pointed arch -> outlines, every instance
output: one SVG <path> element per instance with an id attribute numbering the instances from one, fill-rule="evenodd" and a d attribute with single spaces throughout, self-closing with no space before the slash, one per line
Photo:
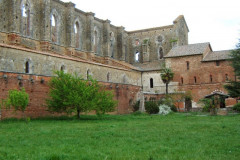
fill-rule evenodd
<path id="1" fill-rule="evenodd" d="M 27 0 L 23 0 L 21 4 L 21 29 L 22 35 L 26 36 L 30 36 L 31 19 L 30 10 L 31 6 L 29 5 L 31 5 L 29 1 Z"/>
<path id="2" fill-rule="evenodd" d="M 158 59 L 163 59 L 164 53 L 163 52 L 163 48 L 164 47 L 160 46 L 158 52 Z"/>
<path id="3" fill-rule="evenodd" d="M 109 39 L 110 37 L 110 52 L 112 59 L 114 56 L 114 47 L 115 39 L 113 31 L 112 33 L 111 31 L 109 37 L 110 35 Z"/>
<path id="4" fill-rule="evenodd" d="M 97 27 L 95 27 L 94 30 L 94 43 L 93 41 L 94 45 L 93 46 L 95 47 L 93 48 L 95 53 L 98 53 L 98 47 L 99 35 Z"/>
<path id="5" fill-rule="evenodd" d="M 60 70 L 61 71 L 65 72 L 66 70 L 66 69 L 65 65 L 61 65 Z"/>
<path id="6" fill-rule="evenodd" d="M 75 45 L 76 48 L 81 49 L 82 47 L 82 25 L 81 21 L 77 18 L 74 23 L 74 31 Z"/>
<path id="7" fill-rule="evenodd" d="M 31 74 L 33 73 L 33 64 L 31 60 L 31 58 L 27 58 L 29 59 L 25 59 L 23 66 L 24 69 L 24 73 Z"/>
<path id="8" fill-rule="evenodd" d="M 25 73 L 29 73 L 29 62 L 28 60 L 25 64 Z"/>
<path id="9" fill-rule="evenodd" d="M 53 9 L 51 13 L 50 22 L 51 20 L 50 24 L 51 22 L 51 41 L 55 43 L 58 43 L 58 39 L 59 39 L 58 35 L 59 27 L 59 17 L 57 12 L 56 9 Z"/>

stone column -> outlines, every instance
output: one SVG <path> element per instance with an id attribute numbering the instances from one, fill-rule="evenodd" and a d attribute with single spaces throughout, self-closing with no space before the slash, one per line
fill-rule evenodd
<path id="1" fill-rule="evenodd" d="M 95 14 L 91 12 L 88 12 L 87 15 L 87 24 L 86 37 L 87 51 L 92 52 L 93 52 L 93 47 L 94 31 L 94 25 L 93 20 L 94 22 L 94 16 Z"/>
<path id="2" fill-rule="evenodd" d="M 112 21 L 107 20 L 104 22 L 103 33 L 103 42 L 104 54 L 103 52 L 104 57 L 108 57 L 112 56 L 110 54 L 110 22 Z"/>
<path id="3" fill-rule="evenodd" d="M 144 94 L 141 88 L 140 95 L 140 102 L 139 111 L 144 112 L 145 112 L 145 101 Z"/>
<path id="4" fill-rule="evenodd" d="M 74 48 L 75 48 L 75 39 L 74 24 L 75 26 L 74 21 L 74 16 L 75 4 L 71 2 L 69 2 L 68 4 L 67 2 L 67 6 L 66 21 L 66 42 L 67 46 Z"/>
<path id="5" fill-rule="evenodd" d="M 125 60 L 124 49 L 124 27 L 120 26 L 122 27 L 118 27 L 117 43 L 117 48 L 118 48 L 117 50 L 118 54 L 117 58 L 120 60 Z"/>
<path id="6" fill-rule="evenodd" d="M 51 7 L 50 9 L 51 4 L 51 0 L 44 0 L 42 6 L 42 17 L 41 21 L 42 21 L 41 25 L 42 23 L 41 28 L 42 28 L 41 33 L 41 39 L 42 41 L 46 41 L 50 42 L 51 40 L 51 26 L 50 22 L 51 14 Z"/>
<path id="7" fill-rule="evenodd" d="M 7 12 L 8 10 L 9 14 L 8 17 L 5 18 L 8 18 L 9 22 L 9 32 L 11 33 L 15 33 L 19 34 L 20 32 L 21 24 L 20 26 L 21 18 L 21 14 L 22 16 L 21 9 L 21 2 L 18 0 L 9 0 L 8 5 L 9 8 L 5 10 Z"/>

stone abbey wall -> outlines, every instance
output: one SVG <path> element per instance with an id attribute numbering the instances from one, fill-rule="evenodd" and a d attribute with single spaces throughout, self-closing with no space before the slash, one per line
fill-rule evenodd
<path id="1" fill-rule="evenodd" d="M 103 20 L 96 17 L 94 13 L 90 12 L 84 12 L 76 8 L 74 3 L 65 3 L 59 0 L 0 0 L 0 84 L 1 93 L 0 98 L 6 97 L 8 89 L 20 88 L 18 76 L 23 77 L 23 87 L 25 87 L 31 98 L 31 104 L 26 114 L 35 117 L 39 116 L 50 115 L 42 105 L 48 91 L 47 83 L 53 74 L 53 70 L 62 70 L 69 73 L 77 73 L 86 79 L 90 75 L 104 85 L 107 90 L 112 90 L 119 103 L 115 113 L 122 114 L 131 112 L 131 105 L 138 100 L 143 99 L 147 100 L 156 99 L 163 97 L 166 88 L 160 77 L 161 70 L 164 63 L 174 71 L 175 75 L 173 81 L 169 85 L 169 92 L 186 91 L 191 90 L 194 96 L 194 103 L 216 89 L 224 91 L 223 86 L 226 81 L 226 76 L 229 80 L 234 78 L 234 72 L 227 59 L 226 55 L 230 53 L 208 54 L 213 52 L 209 44 L 203 51 L 198 52 L 205 44 L 196 45 L 191 49 L 192 45 L 188 45 L 188 34 L 189 30 L 185 18 L 181 15 L 174 20 L 172 25 L 165 26 L 134 31 L 127 31 L 121 26 L 115 26 L 108 20 Z M 2 110 L 2 118 L 14 116 L 10 111 Z M 178 48 L 176 55 L 168 57 L 171 51 L 173 53 L 176 48 Z M 190 62 L 190 69 L 186 71 L 186 62 Z M 210 61 L 204 61 L 204 57 L 209 57 Z M 216 61 L 215 57 L 224 57 Z M 186 55 L 190 50 L 192 55 Z M 21 114 L 14 115 L 18 117 L 22 115 Z M 221 64 L 216 66 L 217 61 Z M 181 48 L 186 49 L 186 53 Z M 183 54 L 183 56 L 178 56 L 178 54 Z"/>
<path id="2" fill-rule="evenodd" d="M 136 51 L 139 51 L 139 62 L 145 62 L 162 59 L 163 57 L 160 58 L 159 53 L 162 52 L 165 56 L 174 44 L 173 40 L 177 40 L 176 45 L 183 45 L 187 44 L 187 37 L 188 29 L 183 16 L 180 16 L 175 20 L 173 25 L 143 30 L 128 32 L 122 26 L 118 27 L 111 24 L 109 20 L 102 20 L 94 16 L 94 13 L 87 13 L 75 8 L 75 4 L 71 3 L 65 3 L 58 0 L 41 0 L 37 1 L 31 0 L 2 0 L 0 3 L 1 11 L 2 9 L 1 16 L 0 32 L 7 33 L 14 33 L 10 42 L 11 43 L 24 45 L 33 49 L 45 51 L 45 50 L 55 52 L 59 54 L 68 54 L 68 51 L 75 55 L 75 52 L 84 52 L 93 53 L 98 56 L 103 57 L 110 57 L 117 60 L 125 61 L 129 63 L 135 63 L 135 57 Z M 0 39 L 5 39 L 2 36 Z"/>

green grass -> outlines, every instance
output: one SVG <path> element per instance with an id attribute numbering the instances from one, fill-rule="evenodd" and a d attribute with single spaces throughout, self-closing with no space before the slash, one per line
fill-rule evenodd
<path id="1" fill-rule="evenodd" d="M 132 115 L 104 116 L 100 118 L 93 116 L 82 116 L 82 120 L 77 120 L 73 118 L 67 118 L 32 120 L 28 123 L 17 120 L 7 120 L 0 123 L 0 160 L 76 160 L 80 159 L 87 160 L 108 160 L 112 159 L 123 160 L 153 160 L 162 159 L 211 160 L 228 160 L 240 159 L 240 115 L 224 116 L 200 116 L 192 114 L 171 114 L 167 116 L 151 115 Z"/>

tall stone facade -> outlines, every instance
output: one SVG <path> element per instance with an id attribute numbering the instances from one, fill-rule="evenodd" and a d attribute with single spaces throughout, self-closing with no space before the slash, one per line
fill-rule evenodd
<path id="1" fill-rule="evenodd" d="M 209 53 L 213 52 L 210 47 L 205 47 L 204 52 L 198 53 L 191 49 L 192 45 L 188 45 L 188 34 L 189 30 L 183 15 L 174 20 L 172 25 L 127 32 L 122 26 L 113 26 L 109 20 L 103 20 L 96 17 L 94 13 L 90 12 L 84 12 L 76 8 L 74 3 L 65 3 L 58 0 L 0 0 L 0 69 L 1 76 L 0 80 L 1 98 L 6 97 L 8 90 L 14 88 L 25 87 L 32 100 L 27 112 L 31 116 L 43 116 L 47 114 L 46 109 L 42 108 L 48 91 L 47 83 L 55 70 L 63 70 L 69 73 L 76 73 L 85 78 L 90 74 L 108 89 L 113 91 L 119 103 L 115 113 L 121 114 L 131 112 L 131 105 L 136 101 L 142 99 L 141 95 L 144 95 L 146 100 L 153 98 L 160 98 L 165 92 L 165 86 L 161 80 L 160 75 L 162 64 L 166 62 L 173 70 L 175 73 L 174 81 L 170 83 L 170 92 L 173 93 L 179 90 L 188 90 L 192 84 L 191 80 L 193 73 L 205 80 L 206 75 L 197 74 L 203 68 L 207 68 L 213 77 L 212 86 L 219 84 L 221 86 L 225 81 L 221 78 L 216 78 L 215 73 L 211 66 L 218 60 L 222 65 L 220 71 L 225 70 L 225 79 L 227 74 L 229 78 L 233 78 L 233 70 L 225 60 L 229 52 L 220 53 L 224 58 L 215 60 Z M 199 94 L 199 86 L 206 85 L 201 82 L 193 85 L 197 88 L 194 92 L 197 96 L 196 101 L 209 92 L 220 87 L 214 87 Z M 184 67 L 187 60 L 193 65 L 191 72 L 185 72 Z M 191 55 L 181 55 L 182 47 L 191 51 Z M 1 112 L 3 118 L 10 117 L 9 111 L 2 109 Z M 184 79 L 185 85 L 181 84 L 180 76 Z M 171 56 L 173 51 L 177 56 Z M 214 52 L 215 57 L 220 54 Z M 208 56 L 210 60 L 203 60 Z"/>

